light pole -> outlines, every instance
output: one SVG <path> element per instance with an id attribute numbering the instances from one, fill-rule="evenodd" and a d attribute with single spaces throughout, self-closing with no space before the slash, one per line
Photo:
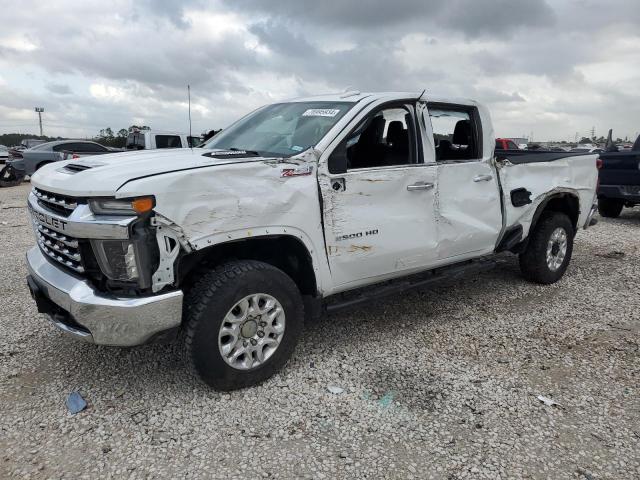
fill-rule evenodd
<path id="1" fill-rule="evenodd" d="M 43 136 L 42 121 L 42 113 L 44 112 L 44 108 L 42 107 L 35 107 L 35 112 L 37 112 L 39 116 L 39 122 L 40 132 L 40 136 Z"/>

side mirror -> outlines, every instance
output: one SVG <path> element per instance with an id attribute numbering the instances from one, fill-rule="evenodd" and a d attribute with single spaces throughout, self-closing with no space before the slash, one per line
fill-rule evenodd
<path id="1" fill-rule="evenodd" d="M 332 152 L 328 159 L 328 169 L 331 174 L 339 174 L 346 173 L 347 171 L 348 162 L 346 144 L 343 142 Z"/>

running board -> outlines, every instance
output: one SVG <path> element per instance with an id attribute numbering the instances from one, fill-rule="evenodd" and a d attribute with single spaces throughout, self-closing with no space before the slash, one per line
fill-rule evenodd
<path id="1" fill-rule="evenodd" d="M 464 276 L 489 270 L 496 266 L 496 261 L 491 257 L 482 257 L 482 258 L 452 265 L 389 281 L 360 288 L 356 290 L 334 295 L 327 298 L 324 308 L 326 313 L 331 313 L 367 302 L 408 290 L 426 286 L 446 280 L 452 280 Z"/>

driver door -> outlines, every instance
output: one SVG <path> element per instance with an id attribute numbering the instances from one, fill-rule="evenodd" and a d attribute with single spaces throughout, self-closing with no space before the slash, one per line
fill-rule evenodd
<path id="1" fill-rule="evenodd" d="M 437 167 L 434 163 L 424 164 L 420 128 L 415 118 L 413 105 L 394 104 L 374 109 L 340 143 L 320 166 L 319 181 L 322 196 L 325 240 L 331 274 L 337 290 L 366 284 L 420 270 L 435 263 L 437 259 L 437 233 L 434 216 Z"/>

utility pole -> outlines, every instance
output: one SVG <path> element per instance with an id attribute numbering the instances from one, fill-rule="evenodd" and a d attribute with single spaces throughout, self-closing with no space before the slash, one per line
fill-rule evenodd
<path id="1" fill-rule="evenodd" d="M 44 108 L 40 107 L 35 107 L 35 112 L 37 112 L 39 117 L 39 124 L 40 132 L 40 136 L 43 136 L 42 119 L 42 113 L 44 112 Z"/>
<path id="2" fill-rule="evenodd" d="M 595 135 L 596 131 L 595 126 L 593 126 L 590 133 L 591 133 L 591 139 L 594 140 L 595 140 Z"/>
<path id="3" fill-rule="evenodd" d="M 190 89 L 190 85 L 188 83 L 188 109 L 189 129 L 189 135 L 188 144 L 191 148 L 192 147 L 191 142 L 192 132 L 191 111 Z"/>

